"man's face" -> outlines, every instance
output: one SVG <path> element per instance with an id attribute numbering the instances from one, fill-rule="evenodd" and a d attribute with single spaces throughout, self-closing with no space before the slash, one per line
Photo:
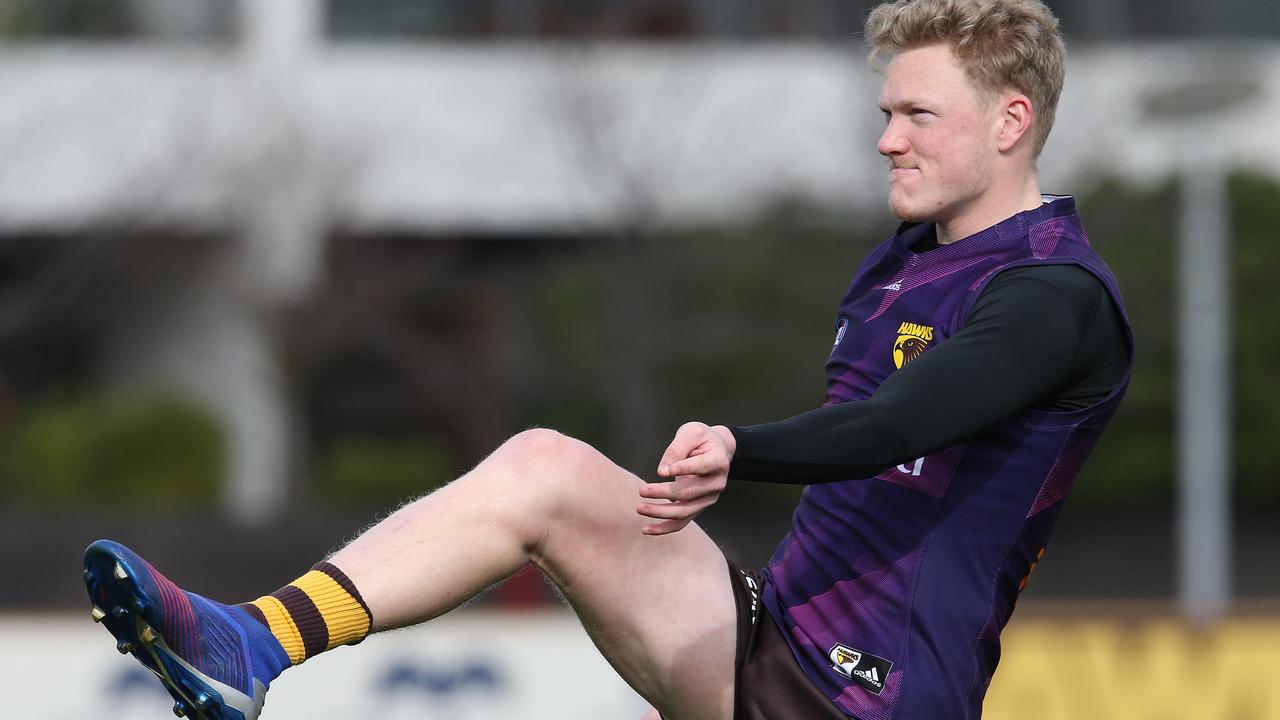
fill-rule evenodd
<path id="1" fill-rule="evenodd" d="M 902 219 L 915 222 L 949 222 L 974 207 L 990 185 L 999 151 L 996 146 L 998 119 L 994 103 L 984 99 L 973 86 L 947 44 L 935 44 L 899 52 L 887 67 L 878 105 L 885 114 L 886 128 L 878 144 L 878 151 L 890 160 L 890 208 Z"/>

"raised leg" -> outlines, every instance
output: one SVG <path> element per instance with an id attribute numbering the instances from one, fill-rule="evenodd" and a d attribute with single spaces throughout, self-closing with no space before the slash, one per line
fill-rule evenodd
<path id="1" fill-rule="evenodd" d="M 329 560 L 355 582 L 373 614 L 374 631 L 409 625 L 441 615 L 532 561 L 558 586 L 578 614 L 596 645 L 623 678 L 670 720 L 728 720 L 732 717 L 736 613 L 724 557 L 716 545 L 694 523 L 675 534 L 647 537 L 640 530 L 649 521 L 635 513 L 641 482 L 586 444 L 549 430 L 530 430 L 513 437 L 467 475 L 436 492 L 407 505 L 374 526 Z"/>

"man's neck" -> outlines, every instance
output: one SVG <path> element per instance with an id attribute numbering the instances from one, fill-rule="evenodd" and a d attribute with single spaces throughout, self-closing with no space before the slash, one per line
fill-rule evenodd
<path id="1" fill-rule="evenodd" d="M 940 245 L 945 245 L 971 236 L 1019 213 L 1039 207 L 1042 201 L 1037 176 L 1033 174 L 1015 188 L 1001 190 L 994 187 L 977 200 L 969 210 L 954 218 L 936 223 L 937 240 Z"/>

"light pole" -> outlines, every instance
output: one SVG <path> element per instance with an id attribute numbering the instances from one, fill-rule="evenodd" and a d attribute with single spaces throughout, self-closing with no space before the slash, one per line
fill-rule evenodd
<path id="1" fill-rule="evenodd" d="M 1231 390 L 1230 217 L 1227 187 L 1227 159 L 1223 144 L 1215 141 L 1215 126 L 1223 111 L 1254 98 L 1261 91 L 1256 82 L 1234 78 L 1210 78 L 1185 83 L 1146 98 L 1145 114 L 1155 122 L 1175 123 L 1181 181 L 1177 274 L 1177 349 L 1178 355 L 1177 432 L 1179 595 L 1183 615 L 1194 622 L 1207 624 L 1230 610 L 1232 568 L 1230 486 Z"/>

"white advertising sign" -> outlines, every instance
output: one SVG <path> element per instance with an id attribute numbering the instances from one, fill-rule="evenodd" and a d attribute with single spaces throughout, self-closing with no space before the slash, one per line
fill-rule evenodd
<path id="1" fill-rule="evenodd" d="M 638 720 L 649 707 L 612 671 L 571 614 L 562 612 L 502 613 L 475 611 L 450 616 L 416 628 L 377 635 L 352 648 L 341 648 L 310 660 L 277 679 L 268 694 L 262 720 L 476 720 L 498 718 L 592 720 L 619 718 Z M 120 657 L 108 632 L 91 622 L 86 611 L 84 618 L 40 615 L 0 615 L 0 688 L 5 698 L 5 717 L 29 720 L 78 720 L 87 717 L 139 720 L 171 718 L 172 701 L 152 674 L 131 658 Z"/>

